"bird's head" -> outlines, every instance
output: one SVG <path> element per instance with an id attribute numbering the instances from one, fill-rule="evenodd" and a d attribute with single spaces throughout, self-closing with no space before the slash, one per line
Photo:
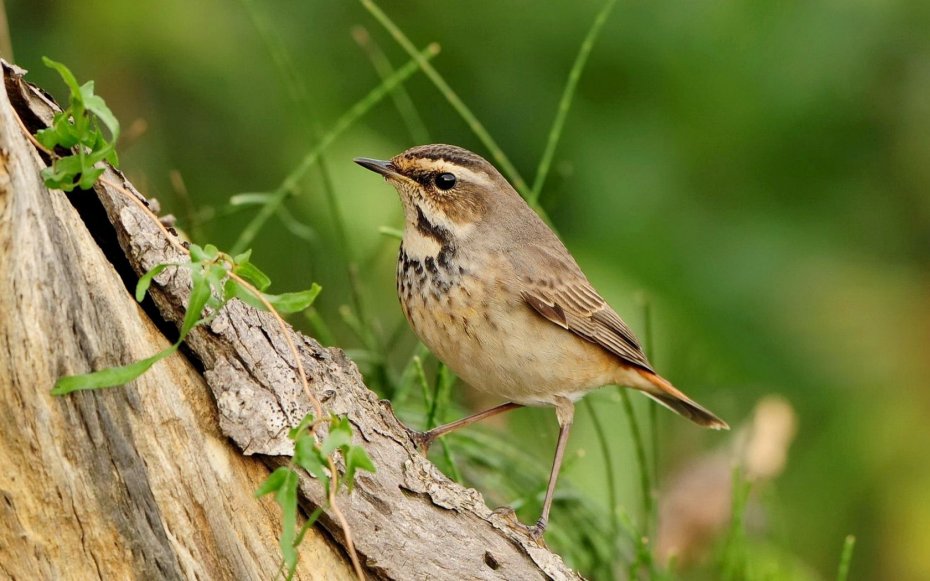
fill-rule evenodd
<path id="1" fill-rule="evenodd" d="M 365 158 L 355 158 L 356 163 L 381 175 L 396 188 L 404 206 L 407 226 L 415 226 L 424 222 L 444 229 L 458 237 L 474 230 L 475 226 L 485 220 L 506 197 L 520 198 L 510 185 L 490 163 L 476 154 L 457 146 L 434 144 L 411 148 L 388 161 Z"/>

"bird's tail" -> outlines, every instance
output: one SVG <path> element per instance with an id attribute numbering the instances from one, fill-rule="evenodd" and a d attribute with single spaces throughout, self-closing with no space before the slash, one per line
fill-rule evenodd
<path id="1" fill-rule="evenodd" d="M 643 370 L 636 370 L 645 381 L 635 387 L 660 404 L 669 409 L 701 426 L 717 430 L 729 429 L 728 424 L 706 409 L 689 398 L 666 380 L 656 374 Z"/>

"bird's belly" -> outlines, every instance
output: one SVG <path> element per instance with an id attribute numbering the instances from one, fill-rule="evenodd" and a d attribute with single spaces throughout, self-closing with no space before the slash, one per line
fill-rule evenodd
<path id="1" fill-rule="evenodd" d="M 493 284 L 487 284 L 465 277 L 439 296 L 428 293 L 411 293 L 408 299 L 401 298 L 405 313 L 415 332 L 433 353 L 466 382 L 476 388 L 515 402 L 530 405 L 551 405 L 556 395 L 575 399 L 590 390 L 612 382 L 617 370 L 617 361 L 601 348 L 542 318 L 520 299 Z"/>

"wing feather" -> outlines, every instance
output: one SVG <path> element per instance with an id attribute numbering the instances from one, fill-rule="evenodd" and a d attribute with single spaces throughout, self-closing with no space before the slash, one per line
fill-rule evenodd
<path id="1" fill-rule="evenodd" d="M 562 256 L 550 249 L 535 247 L 535 264 L 549 267 L 521 277 L 522 296 L 526 304 L 547 320 L 603 348 L 628 363 L 648 371 L 653 372 L 639 342 L 632 331 L 597 292 L 567 253 Z"/>

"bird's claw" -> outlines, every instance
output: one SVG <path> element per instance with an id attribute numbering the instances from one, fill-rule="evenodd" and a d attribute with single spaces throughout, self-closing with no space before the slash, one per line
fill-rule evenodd
<path id="1" fill-rule="evenodd" d="M 528 534 L 531 540 L 542 546 L 546 546 L 543 536 L 548 523 L 542 517 L 532 526 L 527 527 Z"/>
<path id="2" fill-rule="evenodd" d="M 507 526 L 514 530 L 522 533 L 528 536 L 531 541 L 543 547 L 546 546 L 543 536 L 548 522 L 541 518 L 533 525 L 527 525 L 520 522 L 513 508 L 509 506 L 503 506 L 497 508 L 492 511 L 495 515 L 501 518 Z"/>
<path id="3" fill-rule="evenodd" d="M 424 457 L 428 455 L 429 448 L 434 440 L 434 438 L 430 432 L 411 431 L 410 434 L 416 448 Z"/>
<path id="4" fill-rule="evenodd" d="M 515 523 L 520 524 L 514 509 L 510 506 L 504 505 L 493 510 L 492 513 L 500 517 L 511 524 Z"/>

